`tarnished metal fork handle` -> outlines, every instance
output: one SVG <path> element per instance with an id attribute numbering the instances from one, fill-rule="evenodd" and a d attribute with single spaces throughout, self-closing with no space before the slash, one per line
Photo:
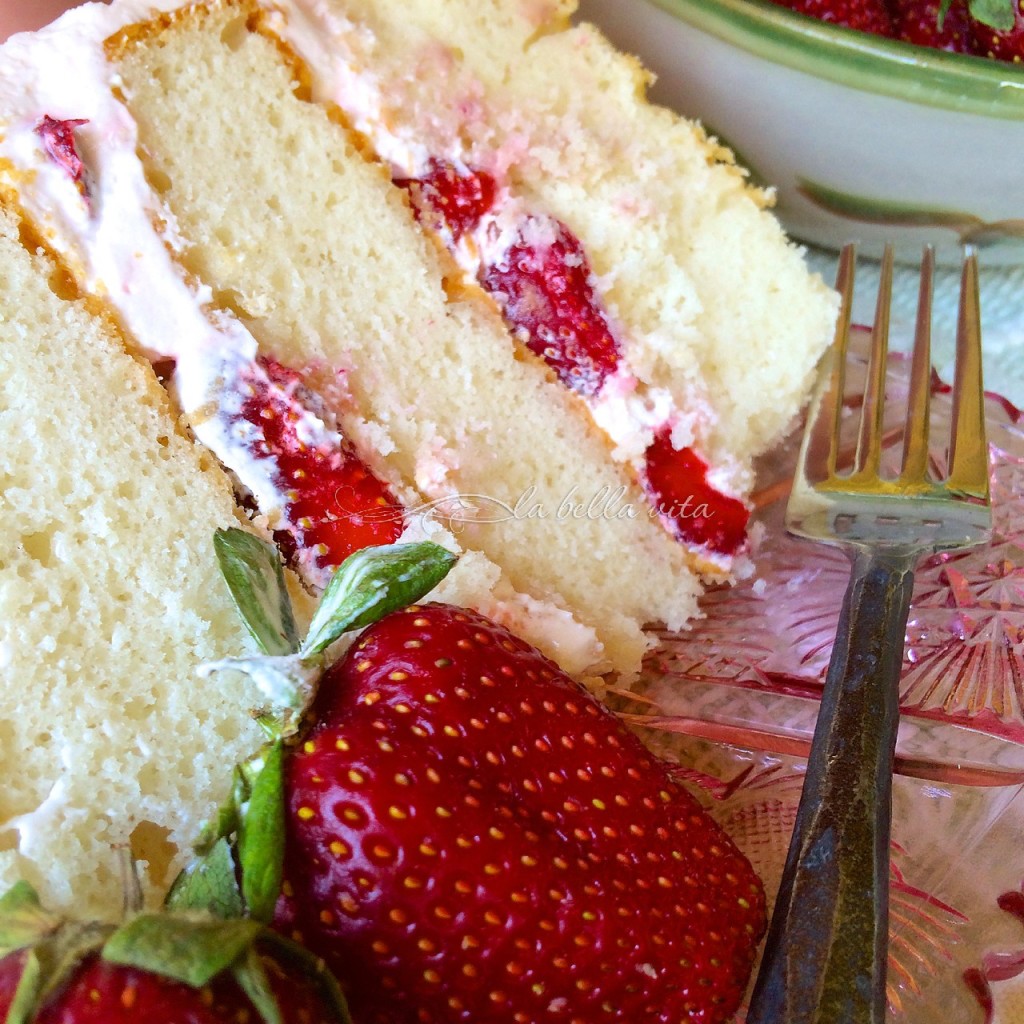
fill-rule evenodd
<path id="1" fill-rule="evenodd" d="M 892 265 L 891 250 L 885 254 L 854 471 L 839 477 L 836 467 L 850 314 L 854 253 L 847 249 L 841 259 L 838 286 L 843 296 L 830 388 L 834 407 L 825 479 L 811 486 L 807 478 L 814 420 L 821 410 L 821 392 L 812 409 L 786 524 L 798 534 L 843 545 L 854 562 L 826 680 L 792 840 L 747 1021 L 751 1024 L 882 1024 L 885 1018 L 892 771 L 899 717 L 899 682 L 915 564 L 922 553 L 976 544 L 985 538 L 988 515 L 987 453 L 981 380 L 977 268 L 972 256 L 965 263 L 961 297 L 950 470 L 946 480 L 936 485 L 927 478 L 932 258 L 925 254 L 901 473 L 895 481 L 879 477 Z M 951 510 L 963 498 L 963 516 Z"/>

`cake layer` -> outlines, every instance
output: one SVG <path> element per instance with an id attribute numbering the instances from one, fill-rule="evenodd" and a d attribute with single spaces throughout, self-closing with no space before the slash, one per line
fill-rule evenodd
<path id="1" fill-rule="evenodd" d="M 256 699 L 242 679 L 228 673 L 206 682 L 195 674 L 200 662 L 242 652 L 247 641 L 216 568 L 212 531 L 238 523 L 230 487 L 215 462 L 180 432 L 166 396 L 149 369 L 128 355 L 114 328 L 77 298 L 66 273 L 42 253 L 23 247 L 16 215 L 0 206 L 0 501 L 5 525 L 0 542 L 0 860 L 0 891 L 20 877 L 33 882 L 51 905 L 106 917 L 118 914 L 119 868 L 114 847 L 127 845 L 142 862 L 151 890 L 162 887 L 195 837 L 200 820 L 218 804 L 228 781 L 224 768 L 259 744 L 259 732 L 242 710 Z"/>

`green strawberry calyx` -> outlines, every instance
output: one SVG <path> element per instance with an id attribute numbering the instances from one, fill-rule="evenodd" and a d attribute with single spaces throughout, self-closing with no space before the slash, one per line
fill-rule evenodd
<path id="1" fill-rule="evenodd" d="M 230 975 L 248 996 L 264 1024 L 282 1024 L 282 1016 L 256 946 L 269 956 L 279 957 L 316 980 L 340 1024 L 350 1024 L 350 1017 L 336 982 L 318 959 L 251 918 L 222 916 L 217 910 L 197 905 L 169 912 L 132 914 L 122 925 L 68 920 L 45 909 L 32 886 L 22 880 L 0 898 L 0 958 L 20 952 L 25 960 L 5 1024 L 29 1024 L 42 1006 L 64 986 L 87 958 L 96 954 L 108 962 L 161 976 L 198 989 L 225 975 Z M 192 896 L 200 896 L 196 886 Z"/>
<path id="2" fill-rule="evenodd" d="M 456 556 L 437 544 L 426 542 L 369 547 L 351 554 L 334 574 L 322 596 L 304 640 L 299 639 L 277 548 L 239 528 L 216 531 L 213 542 L 221 571 L 242 620 L 263 653 L 207 663 L 199 670 L 205 677 L 216 671 L 235 670 L 247 674 L 270 707 L 257 712 L 257 718 L 271 737 L 289 737 L 299 730 L 302 717 L 315 695 L 316 684 L 324 669 L 327 649 L 346 633 L 364 628 L 396 610 L 418 601 L 444 579 L 456 561 Z"/>

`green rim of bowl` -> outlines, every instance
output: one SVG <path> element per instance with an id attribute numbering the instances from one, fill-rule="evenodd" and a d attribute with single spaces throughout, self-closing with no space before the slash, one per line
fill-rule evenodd
<path id="1" fill-rule="evenodd" d="M 700 30 L 771 61 L 849 87 L 941 109 L 1012 120 L 1024 120 L 1024 68 L 972 56 L 932 50 L 819 21 L 765 0 L 652 0 L 657 6 Z"/>

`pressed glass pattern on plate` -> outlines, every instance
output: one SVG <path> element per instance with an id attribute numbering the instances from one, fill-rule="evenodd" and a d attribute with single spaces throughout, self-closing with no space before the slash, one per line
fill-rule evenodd
<path id="1" fill-rule="evenodd" d="M 1017 1024 L 1024 1019 L 1024 534 L 1024 416 L 1010 403 L 992 394 L 987 403 L 994 527 L 993 539 L 986 547 L 923 559 L 917 572 L 901 682 L 901 724 L 894 795 L 888 1000 L 891 1020 L 905 1024 Z M 787 537 L 781 523 L 796 449 L 790 444 L 761 468 L 757 518 L 759 537 L 752 575 L 732 587 L 713 588 L 703 600 L 704 619 L 682 634 L 664 634 L 648 661 L 639 695 L 623 696 L 623 713 L 652 746 L 688 767 L 679 771 L 753 861 L 773 897 L 786 854 L 816 711 L 850 567 L 841 552 Z M 935 378 L 933 436 L 942 438 L 951 411 L 948 388 Z M 887 405 L 900 417 L 899 396 L 905 385 L 905 360 L 893 356 Z M 946 452 L 934 448 L 935 469 L 941 475 Z M 851 381 L 846 404 L 857 406 L 857 381 Z M 893 450 L 903 448 L 894 421 Z"/>

